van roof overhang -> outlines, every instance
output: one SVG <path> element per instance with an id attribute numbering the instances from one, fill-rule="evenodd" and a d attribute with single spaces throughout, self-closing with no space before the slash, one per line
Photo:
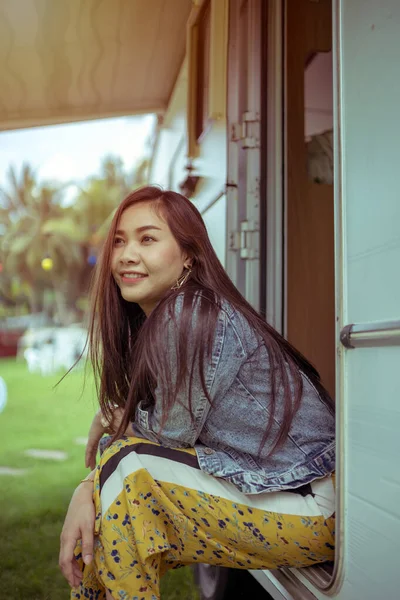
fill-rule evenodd
<path id="1" fill-rule="evenodd" d="M 50 0 L 3 0 L 0 18 L 0 130 L 6 130 L 93 119 L 154 112 L 163 113 L 167 106 L 185 54 L 186 26 L 192 6 L 192 0 L 126 0 L 70 0 L 66 2 L 54 2 Z"/>

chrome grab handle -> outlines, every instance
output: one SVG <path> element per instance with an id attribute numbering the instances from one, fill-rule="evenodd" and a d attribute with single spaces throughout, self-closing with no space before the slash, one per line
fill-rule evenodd
<path id="1" fill-rule="evenodd" d="M 350 324 L 344 327 L 340 333 L 340 341 L 345 348 L 352 349 L 362 347 L 395 346 L 400 345 L 400 319 L 393 321 L 384 321 L 362 324 Z"/>

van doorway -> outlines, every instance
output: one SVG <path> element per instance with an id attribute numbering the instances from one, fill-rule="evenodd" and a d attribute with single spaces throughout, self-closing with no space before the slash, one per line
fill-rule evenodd
<path id="1" fill-rule="evenodd" d="M 284 51 L 284 109 L 283 114 L 284 136 L 284 160 L 285 266 L 284 295 L 285 333 L 288 340 L 306 356 L 319 372 L 323 383 L 333 397 L 335 396 L 335 292 L 334 269 L 334 205 L 333 182 L 333 86 L 332 63 L 332 0 L 285 0 Z"/>

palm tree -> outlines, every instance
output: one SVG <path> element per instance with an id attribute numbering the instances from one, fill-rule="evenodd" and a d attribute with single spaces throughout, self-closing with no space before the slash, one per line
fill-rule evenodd
<path id="1" fill-rule="evenodd" d="M 36 184 L 36 174 L 28 164 L 23 164 L 19 175 L 14 167 L 10 166 L 6 175 L 7 179 L 7 188 L 0 188 L 0 213 L 1 225 L 0 250 L 2 258 L 2 270 L 7 276 L 8 282 L 13 277 L 19 276 L 30 284 L 31 308 L 33 312 L 38 312 L 41 308 L 40 288 L 33 285 L 33 281 L 22 257 L 26 247 L 25 240 L 31 229 L 35 218 L 34 199 Z M 10 258 L 15 252 L 15 260 Z M 22 233 L 22 239 L 16 236 Z"/>
<path id="2" fill-rule="evenodd" d="M 75 203 L 76 214 L 82 225 L 87 224 L 89 235 L 92 235 L 114 210 L 125 196 L 132 190 L 132 178 L 125 172 L 122 160 L 118 157 L 109 155 L 103 158 L 100 170 L 100 174 L 90 178 L 85 186 L 81 187 Z"/>
<path id="3" fill-rule="evenodd" d="M 144 158 L 139 161 L 135 169 L 130 174 L 126 174 L 124 179 L 119 179 L 119 186 L 116 188 L 112 188 L 114 196 L 108 196 L 114 205 L 111 210 L 107 207 L 107 211 L 103 219 L 96 228 L 94 237 L 97 244 L 104 239 L 108 230 L 117 207 L 121 200 L 127 196 L 131 192 L 132 192 L 148 183 L 148 173 L 150 162 L 148 158 Z M 106 166 L 106 172 L 108 169 L 108 162 L 111 157 L 107 157 L 103 163 L 103 170 Z"/>
<path id="4" fill-rule="evenodd" d="M 0 190 L 2 205 L 1 217 L 7 231 L 0 239 L 1 252 L 4 260 L 3 269 L 27 282 L 31 291 L 31 312 L 40 312 L 43 308 L 43 294 L 45 289 L 52 289 L 55 296 L 59 318 L 63 319 L 63 313 L 67 312 L 65 302 L 69 296 L 68 292 L 75 282 L 77 273 L 83 261 L 82 243 L 86 232 L 79 227 L 68 210 L 60 205 L 62 189 L 53 185 L 38 185 L 35 179 L 35 175 L 29 165 L 23 165 L 20 178 L 12 166 L 8 172 L 8 187 Z M 49 256 L 52 261 L 52 269 L 47 274 L 42 267 L 42 260 Z"/>
<path id="5" fill-rule="evenodd" d="M 18 176 L 16 169 L 11 165 L 5 177 L 8 179 L 8 188 L 0 188 L 0 195 L 2 212 L 8 219 L 12 220 L 22 214 L 30 213 L 34 206 L 34 193 L 36 186 L 36 174 L 29 164 L 23 163 L 20 176 Z"/>
<path id="6" fill-rule="evenodd" d="M 0 190 L 0 256 L 7 273 L 18 277 L 29 285 L 31 312 L 43 311 L 43 299 L 45 290 L 52 290 L 56 305 L 58 320 L 66 322 L 72 318 L 77 298 L 85 295 L 99 243 L 104 237 L 117 206 L 127 194 L 147 182 L 148 159 L 142 159 L 132 173 L 126 173 L 120 158 L 107 155 L 103 160 L 99 176 L 91 177 L 85 187 L 73 184 L 80 190 L 73 205 L 65 207 L 61 204 L 65 186 L 38 184 L 35 173 L 29 165 L 24 164 L 19 175 L 13 167 L 9 167 L 7 187 Z M 51 269 L 46 273 L 41 266 L 45 257 L 52 259 Z"/>

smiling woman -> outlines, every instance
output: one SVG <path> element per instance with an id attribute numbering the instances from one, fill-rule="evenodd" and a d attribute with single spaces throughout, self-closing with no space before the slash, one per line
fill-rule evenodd
<path id="1" fill-rule="evenodd" d="M 334 548 L 334 501 L 335 435 L 332 403 L 314 368 L 251 307 L 229 279 L 213 249 L 200 213 L 188 199 L 174 192 L 148 186 L 127 196 L 116 212 L 96 268 L 89 339 L 90 353 L 97 381 L 101 409 L 90 428 L 87 456 L 91 467 L 95 468 L 93 450 L 106 430 L 113 432 L 112 442 L 103 453 L 99 464 L 77 489 L 70 503 L 61 538 L 60 567 L 73 589 L 71 598 L 159 600 L 159 579 L 167 570 L 196 562 L 245 569 L 271 569 L 284 566 L 306 566 L 332 559 Z"/>
<path id="2" fill-rule="evenodd" d="M 147 202 L 136 203 L 127 208 L 122 214 L 114 240 L 114 247 L 112 255 L 112 273 L 124 299 L 129 302 L 136 302 L 148 316 L 167 291 L 172 287 L 181 276 L 184 270 L 190 270 L 191 260 L 180 248 L 167 223 L 162 217 L 162 211 L 156 209 L 154 202 Z"/>

